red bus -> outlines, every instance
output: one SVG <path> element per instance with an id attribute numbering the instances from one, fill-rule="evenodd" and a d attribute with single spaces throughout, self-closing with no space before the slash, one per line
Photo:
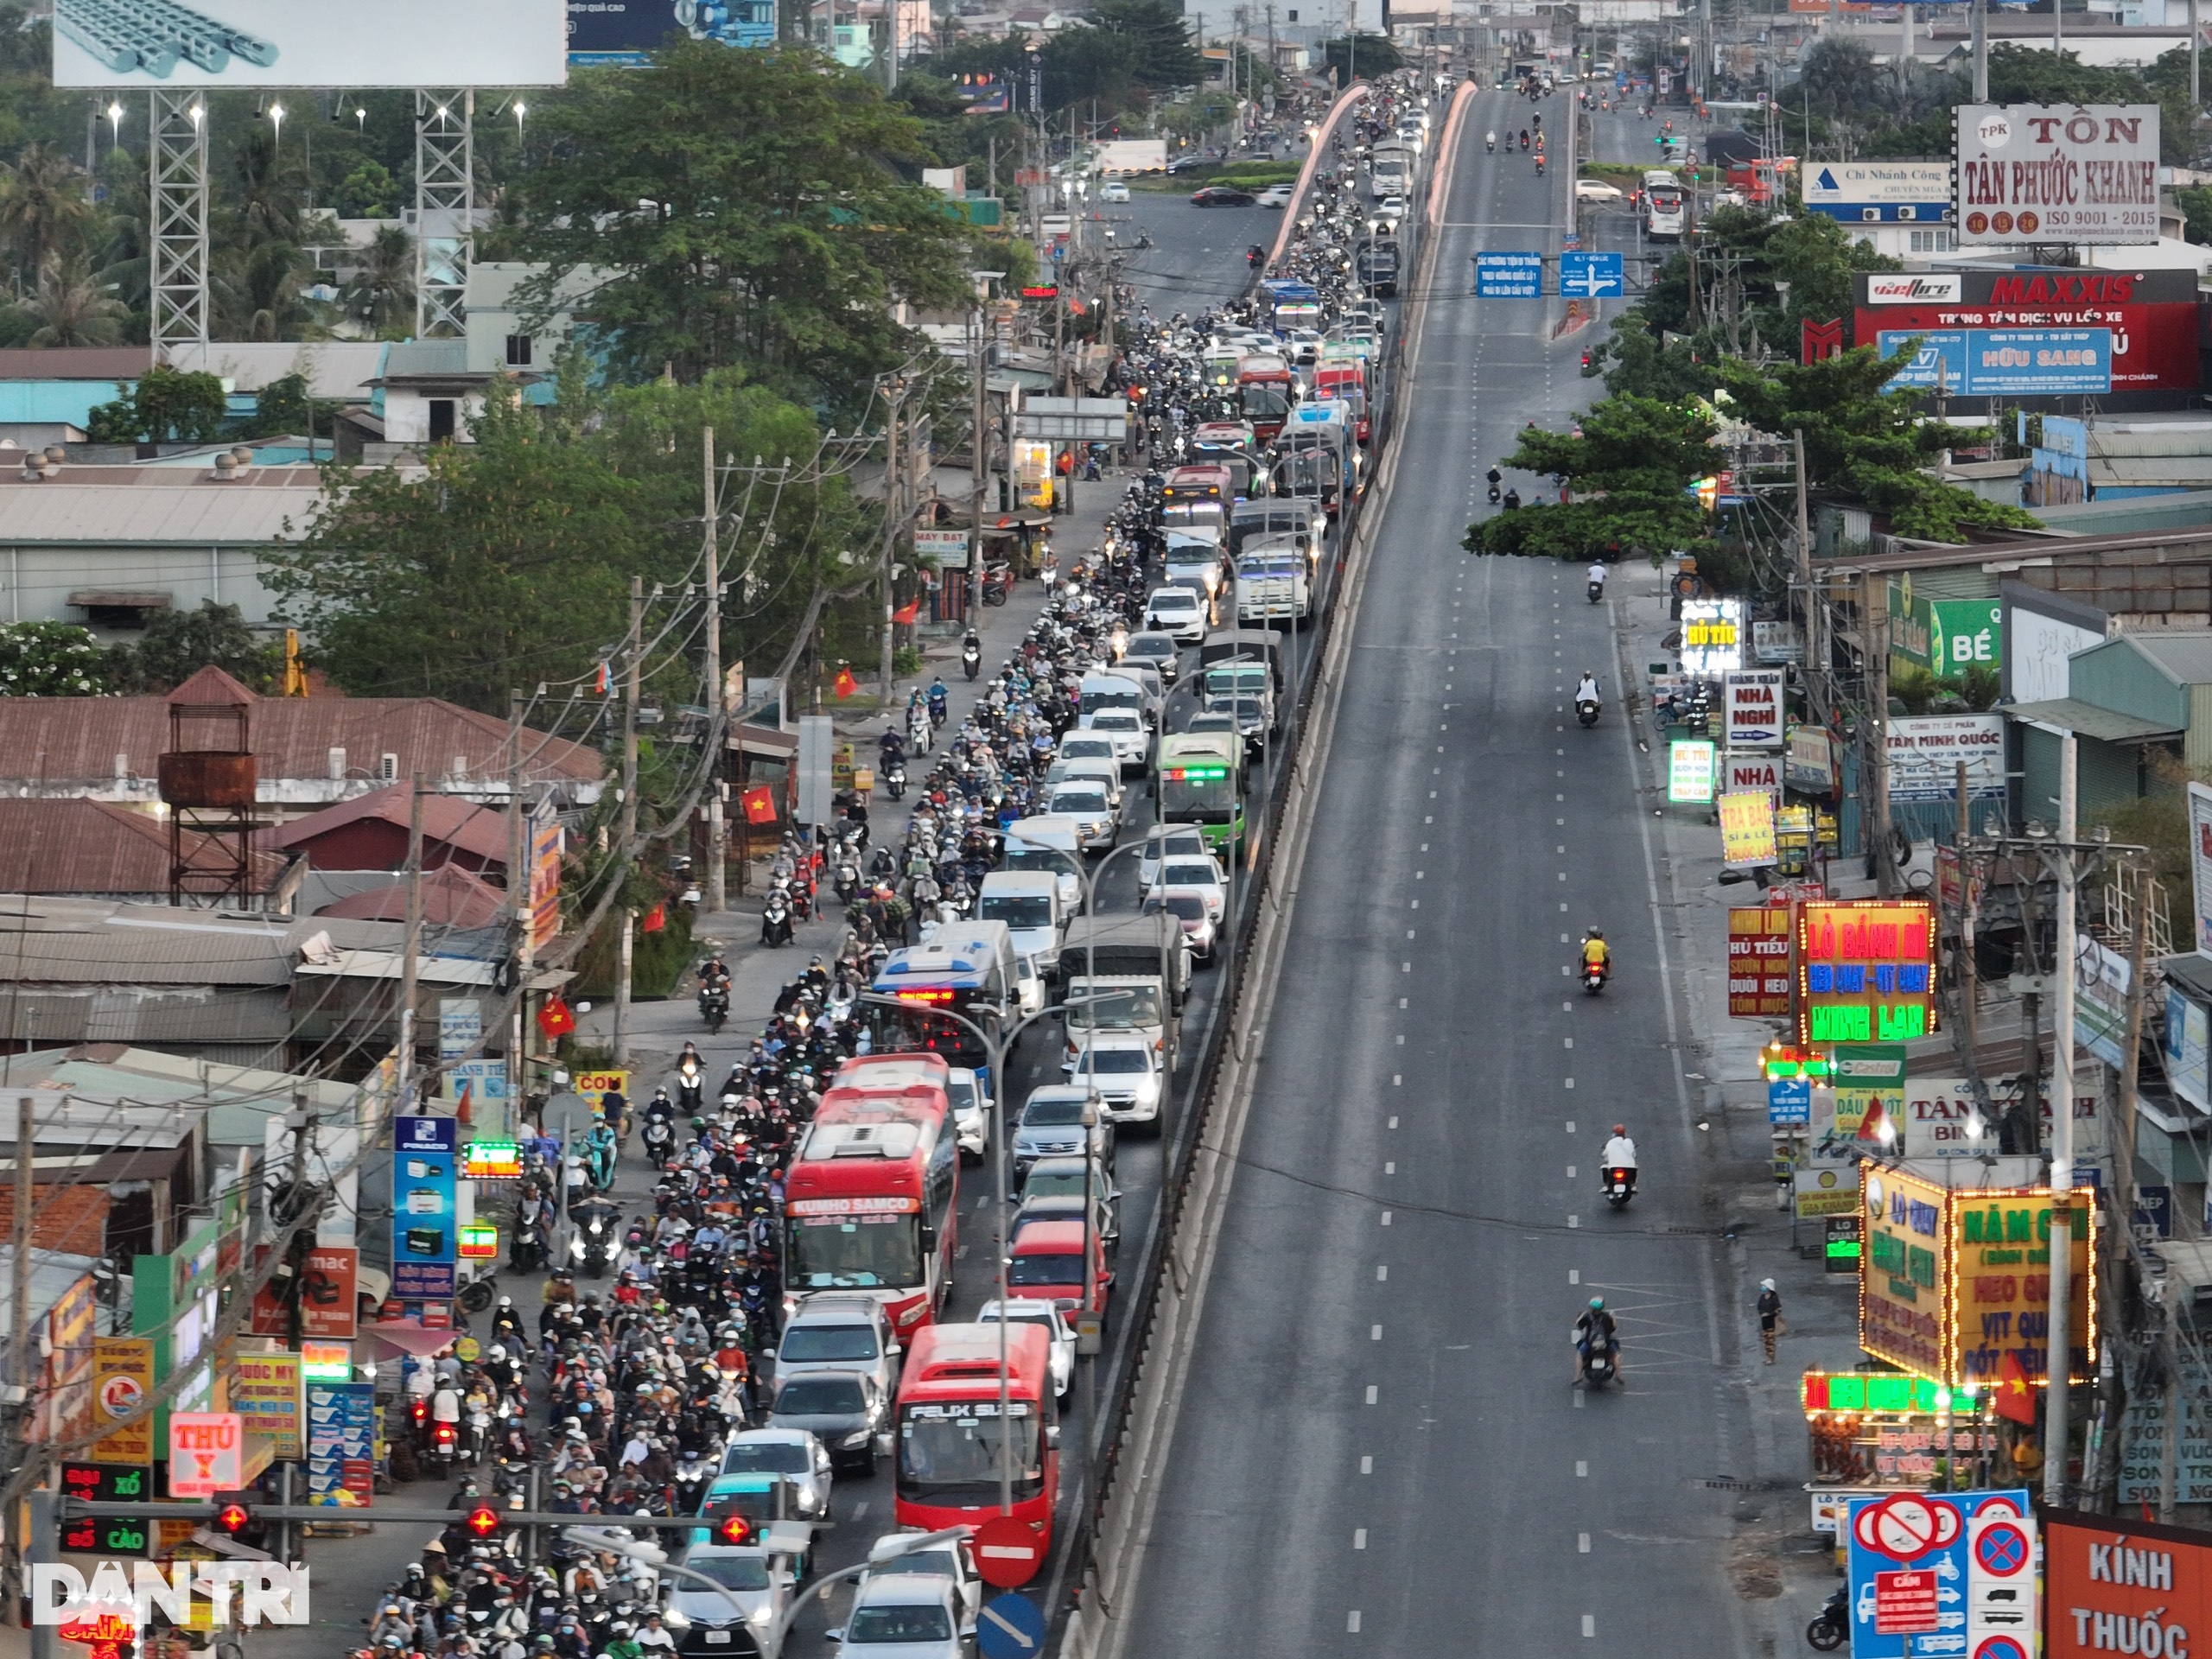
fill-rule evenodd
<path id="1" fill-rule="evenodd" d="M 868 1064 L 842 1069 L 823 1099 L 786 1175 L 785 1287 L 790 1298 L 826 1289 L 863 1291 L 879 1296 L 900 1337 L 931 1320 L 951 1285 L 958 1179 L 957 1140 L 943 1083 L 915 1075 L 944 1063 L 932 1056 L 893 1056 L 899 1069 Z"/>
<path id="2" fill-rule="evenodd" d="M 999 1513 L 1001 1460 L 1010 1440 L 1013 1514 L 1037 1532 L 1039 1552 L 1050 1551 L 1058 1473 L 1058 1427 L 1046 1331 L 1034 1323 L 1012 1319 L 1002 1324 L 938 1324 L 918 1332 L 907 1350 L 898 1392 L 894 1525 L 933 1530 L 981 1522 Z M 1001 1343 L 1004 1342 L 1006 1417 L 1001 1418 Z"/>
<path id="3" fill-rule="evenodd" d="M 1280 356 L 1257 355 L 1243 358 L 1238 364 L 1237 378 L 1243 418 L 1252 427 L 1255 440 L 1262 445 L 1271 444 L 1280 432 L 1296 393 L 1295 374 L 1287 359 Z"/>

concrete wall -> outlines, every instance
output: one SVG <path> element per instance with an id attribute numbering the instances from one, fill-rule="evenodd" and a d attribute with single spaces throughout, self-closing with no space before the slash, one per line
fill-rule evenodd
<path id="1" fill-rule="evenodd" d="M 266 626 L 276 601 L 260 582 L 257 549 L 241 546 L 174 547 L 118 544 L 90 546 L 10 545 L 0 525 L 0 618 L 8 621 L 50 620 L 85 624 L 86 613 L 67 603 L 69 593 L 98 589 L 163 590 L 170 593 L 174 610 L 195 610 L 204 599 L 238 606 L 249 624 Z"/>

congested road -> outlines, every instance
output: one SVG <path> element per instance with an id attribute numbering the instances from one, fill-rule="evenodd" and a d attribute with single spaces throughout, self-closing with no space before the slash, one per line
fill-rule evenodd
<path id="1" fill-rule="evenodd" d="M 1397 482 L 1385 499 L 1251 1104 L 1121 1652 L 1560 1653 L 1587 1637 L 1659 1655 L 1749 1652 L 1719 1567 L 1730 1524 L 1707 1480 L 1728 1475 L 1739 1406 L 1721 1387 L 1712 1239 L 1699 1226 L 1696 1135 L 1670 1045 L 1678 1036 L 1632 746 L 1624 734 L 1609 611 L 1586 604 L 1577 569 L 1470 557 L 1458 545 L 1490 465 L 1526 420 L 1562 425 L 1582 397 L 1578 339 L 1549 342 L 1548 304 L 1467 298 L 1476 249 L 1555 248 L 1567 187 L 1518 155 L 1485 155 L 1482 131 L 1521 125 L 1525 102 L 1484 92 L 1466 120 L 1401 428 Z M 1571 1388 L 1570 1324 L 1592 1294 L 1619 1313 L 1628 1387 L 1586 1397 Z M 1610 1125 L 1625 1119 L 1642 1148 L 1643 1192 L 1620 1213 L 1599 1200 L 1594 1165 Z M 1583 927 L 1605 928 L 1618 968 L 1602 999 L 1583 999 L 1566 976 Z M 1592 731 L 1563 717 L 1576 671 L 1596 669 L 1612 707 Z"/>

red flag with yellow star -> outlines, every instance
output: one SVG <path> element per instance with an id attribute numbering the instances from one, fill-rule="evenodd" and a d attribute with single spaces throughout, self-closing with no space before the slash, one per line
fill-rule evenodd
<path id="1" fill-rule="evenodd" d="M 2024 1426 L 2032 1426 L 2035 1421 L 2036 1400 L 2034 1391 L 2015 1351 L 2005 1352 L 1993 1404 L 1999 1415 Z"/>

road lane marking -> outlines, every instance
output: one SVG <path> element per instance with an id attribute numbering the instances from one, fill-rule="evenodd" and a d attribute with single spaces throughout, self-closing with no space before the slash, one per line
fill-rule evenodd
<path id="1" fill-rule="evenodd" d="M 1386 1281 L 1388 1277 L 1388 1264 L 1377 1264 L 1376 1277 L 1378 1281 Z"/>
<path id="2" fill-rule="evenodd" d="M 1386 1227 L 1392 1224 L 1393 1211 L 1387 1210 L 1381 1211 L 1380 1224 Z"/>
<path id="3" fill-rule="evenodd" d="M 1576 1124 L 1574 1120 L 1566 1120 L 1565 1124 L 1565 1132 L 1572 1134 L 1576 1132 Z"/>
<path id="4" fill-rule="evenodd" d="M 1586 1460 L 1577 1460 L 1575 1465 L 1575 1473 L 1577 1478 L 1587 1478 L 1588 1467 Z"/>
<path id="5" fill-rule="evenodd" d="M 1569 1269 L 1569 1280 L 1570 1285 L 1579 1285 L 1580 1281 L 1579 1269 Z"/>
<path id="6" fill-rule="evenodd" d="M 1579 1229 L 1579 1216 L 1570 1214 L 1567 1218 L 1567 1224 L 1570 1230 Z"/>
<path id="7" fill-rule="evenodd" d="M 1596 1634 L 1594 1625 L 1594 1616 L 1584 1613 L 1581 1617 L 1581 1633 L 1586 1637 L 1594 1637 Z"/>
<path id="8" fill-rule="evenodd" d="M 1378 1403 L 1378 1395 L 1379 1392 L 1377 1385 L 1369 1384 L 1365 1390 L 1365 1403 L 1371 1406 Z"/>
<path id="9" fill-rule="evenodd" d="M 1563 1038 L 1563 1046 L 1567 1049 L 1572 1049 L 1574 1046 L 1574 1040 L 1572 1037 Z"/>
<path id="10" fill-rule="evenodd" d="M 1370 1325 L 1370 1340 L 1379 1342 L 1382 1338 L 1382 1326 L 1379 1324 L 1375 1324 Z"/>
<path id="11" fill-rule="evenodd" d="M 1578 1534 L 1578 1553 L 1591 1554 L 1591 1535 L 1586 1532 Z"/>
<path id="12" fill-rule="evenodd" d="M 1357 1610 L 1351 1610 L 1348 1615 L 1347 1633 L 1359 1633 L 1361 1629 L 1361 1612 Z"/>
<path id="13" fill-rule="evenodd" d="M 1386 1175 L 1395 1175 L 1395 1166 L 1394 1161 L 1387 1161 L 1384 1166 L 1384 1172 Z"/>
<path id="14" fill-rule="evenodd" d="M 1567 1175 L 1569 1179 L 1575 1179 L 1577 1175 L 1577 1166 L 1570 1164 L 1567 1166 Z"/>
<path id="15" fill-rule="evenodd" d="M 1387 1120 L 1386 1128 L 1390 1130 L 1395 1130 L 1398 1127 L 1398 1117 L 1394 1115 Z M 1394 1082 L 1397 1081 L 1394 1077 Z"/>
<path id="16" fill-rule="evenodd" d="M 1353 1535 L 1353 1549 L 1357 1550 L 1364 1550 L 1367 1546 L 1367 1529 L 1356 1529 Z"/>
<path id="17" fill-rule="evenodd" d="M 1371 1455 L 1363 1455 L 1360 1460 L 1360 1473 L 1363 1475 L 1371 1474 L 1373 1470 L 1373 1459 Z"/>
<path id="18" fill-rule="evenodd" d="M 1564 1079 L 1564 1086 L 1571 1090 L 1574 1086 L 1574 1080 L 1571 1076 Z"/>

